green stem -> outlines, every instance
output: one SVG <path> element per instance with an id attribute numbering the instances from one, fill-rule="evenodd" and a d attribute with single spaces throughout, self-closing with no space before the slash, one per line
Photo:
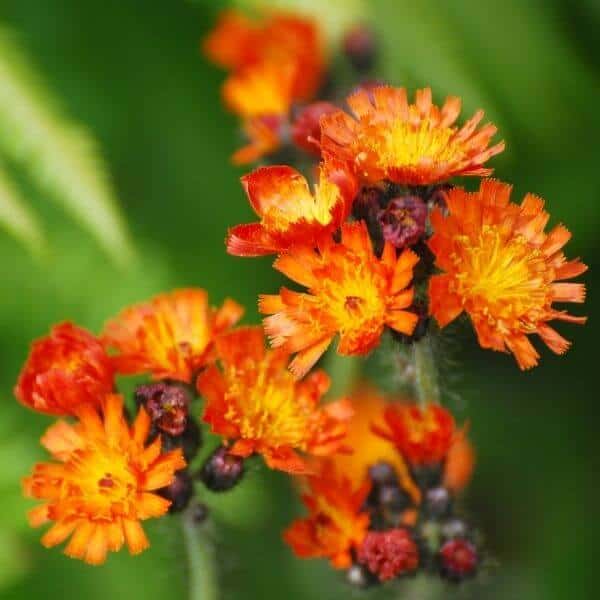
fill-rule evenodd
<path id="1" fill-rule="evenodd" d="M 202 538 L 202 530 L 194 520 L 191 510 L 193 506 L 182 515 L 182 525 L 184 541 L 188 564 L 188 600 L 218 600 L 218 588 L 215 563 L 212 549 L 208 540 Z"/>
<path id="2" fill-rule="evenodd" d="M 427 335 L 413 345 L 413 353 L 415 390 L 419 403 L 423 407 L 429 403 L 438 403 L 440 399 L 440 391 L 438 377 L 438 372 L 435 363 L 434 355 L 430 336 Z"/>

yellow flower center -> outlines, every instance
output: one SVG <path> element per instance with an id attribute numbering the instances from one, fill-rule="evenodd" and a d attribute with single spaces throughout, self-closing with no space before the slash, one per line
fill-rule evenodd
<path id="1" fill-rule="evenodd" d="M 352 339 L 356 338 L 355 342 L 359 345 L 359 339 L 364 340 L 364 336 L 377 335 L 383 324 L 386 307 L 385 297 L 382 291 L 385 285 L 380 274 L 373 270 L 373 265 L 367 265 L 357 256 L 346 252 L 339 256 L 340 260 L 335 260 L 336 270 L 335 276 L 325 276 L 321 278 L 318 290 L 314 290 L 321 310 L 328 315 L 334 321 L 335 329 L 347 338 L 348 343 L 353 344 Z"/>
<path id="2" fill-rule="evenodd" d="M 478 313 L 492 323 L 501 324 L 506 321 L 517 320 L 523 325 L 530 321 L 536 322 L 538 316 L 544 312 L 551 300 L 550 284 L 553 279 L 552 269 L 548 267 L 541 251 L 531 246 L 523 236 L 511 237 L 507 239 L 498 226 L 484 225 L 476 240 L 463 236 L 457 236 L 456 240 L 463 250 L 452 257 L 457 269 L 456 280 L 457 292 L 463 299 L 464 304 L 471 303 Z"/>
<path id="3" fill-rule="evenodd" d="M 425 158 L 435 163 L 445 163 L 461 158 L 464 152 L 460 144 L 450 141 L 455 132 L 454 128 L 434 126 L 429 119 L 425 119 L 414 125 L 414 121 L 417 117 L 416 113 L 410 116 L 413 122 L 398 118 L 388 123 L 376 124 L 373 129 L 378 133 L 372 139 L 369 132 L 366 145 L 371 147 L 377 159 L 378 167 L 418 166 Z M 416 109 L 411 107 L 411 114 Z"/>
<path id="4" fill-rule="evenodd" d="M 244 365 L 243 371 L 236 371 L 235 367 L 231 367 L 227 377 L 231 383 L 227 395 L 228 409 L 225 418 L 238 426 L 243 439 L 264 440 L 273 446 L 291 446 L 302 450 L 306 448 L 308 433 L 308 423 L 310 414 L 306 407 L 301 404 L 296 393 L 296 383 L 292 374 L 283 370 L 274 373 L 270 368 L 267 360 Z"/>
<path id="5" fill-rule="evenodd" d="M 331 212 L 339 199 L 339 189 L 335 184 L 324 178 L 316 188 L 314 196 L 306 189 L 299 189 L 299 186 L 281 189 L 281 191 L 274 193 L 270 201 L 270 205 L 263 217 L 262 221 L 268 228 L 280 231 L 286 231 L 290 225 L 303 220 L 309 223 L 317 223 L 324 226 L 329 224 L 331 220 Z"/>
<path id="6" fill-rule="evenodd" d="M 105 444 L 99 444 L 93 448 L 75 452 L 66 467 L 70 476 L 64 480 L 64 488 L 65 498 L 72 498 L 81 500 L 81 504 L 97 520 L 110 520 L 117 515 L 135 515 L 136 500 L 139 489 L 139 482 L 137 477 L 122 449 L 113 448 Z"/>

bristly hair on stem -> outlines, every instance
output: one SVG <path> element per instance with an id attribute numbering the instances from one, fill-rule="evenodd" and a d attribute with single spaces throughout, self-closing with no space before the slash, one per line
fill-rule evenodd
<path id="1" fill-rule="evenodd" d="M 416 396 L 422 407 L 429 403 L 439 403 L 440 397 L 440 392 L 438 372 L 435 362 L 434 352 L 432 342 L 431 335 L 426 335 L 421 340 L 414 342 L 412 347 L 414 370 L 414 384 Z"/>

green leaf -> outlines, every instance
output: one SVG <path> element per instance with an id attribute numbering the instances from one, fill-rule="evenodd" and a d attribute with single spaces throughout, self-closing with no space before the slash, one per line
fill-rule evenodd
<path id="1" fill-rule="evenodd" d="M 12 35 L 5 29 L 0 28 L 0 153 L 24 167 L 35 184 L 94 236 L 115 263 L 125 267 L 133 259 L 133 249 L 105 167 L 92 136 L 84 129 L 68 121 L 56 107 L 56 103 Z"/>
<path id="2" fill-rule="evenodd" d="M 37 217 L 30 211 L 21 195 L 14 185 L 0 163 L 0 226 L 4 227 L 7 231 L 24 244 L 34 255 L 39 255 L 44 244 L 42 231 Z"/>

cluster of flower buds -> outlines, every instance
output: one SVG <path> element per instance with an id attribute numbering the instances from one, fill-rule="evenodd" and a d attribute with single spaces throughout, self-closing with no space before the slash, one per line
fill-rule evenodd
<path id="1" fill-rule="evenodd" d="M 347 579 L 352 585 L 367 587 L 422 572 L 437 574 L 449 580 L 458 582 L 474 576 L 481 562 L 481 551 L 475 533 L 459 515 L 460 494 L 471 478 L 474 464 L 474 451 L 464 432 L 456 429 L 453 417 L 439 405 L 429 403 L 425 409 L 413 404 L 386 400 L 369 388 L 357 391 L 353 401 L 354 415 L 348 434 L 348 442 L 358 451 L 349 455 L 337 455 L 320 464 L 316 474 L 307 478 L 305 503 L 310 513 L 308 517 L 292 524 L 285 534 L 285 539 L 300 557 L 328 557 L 333 567 L 347 570 Z"/>

